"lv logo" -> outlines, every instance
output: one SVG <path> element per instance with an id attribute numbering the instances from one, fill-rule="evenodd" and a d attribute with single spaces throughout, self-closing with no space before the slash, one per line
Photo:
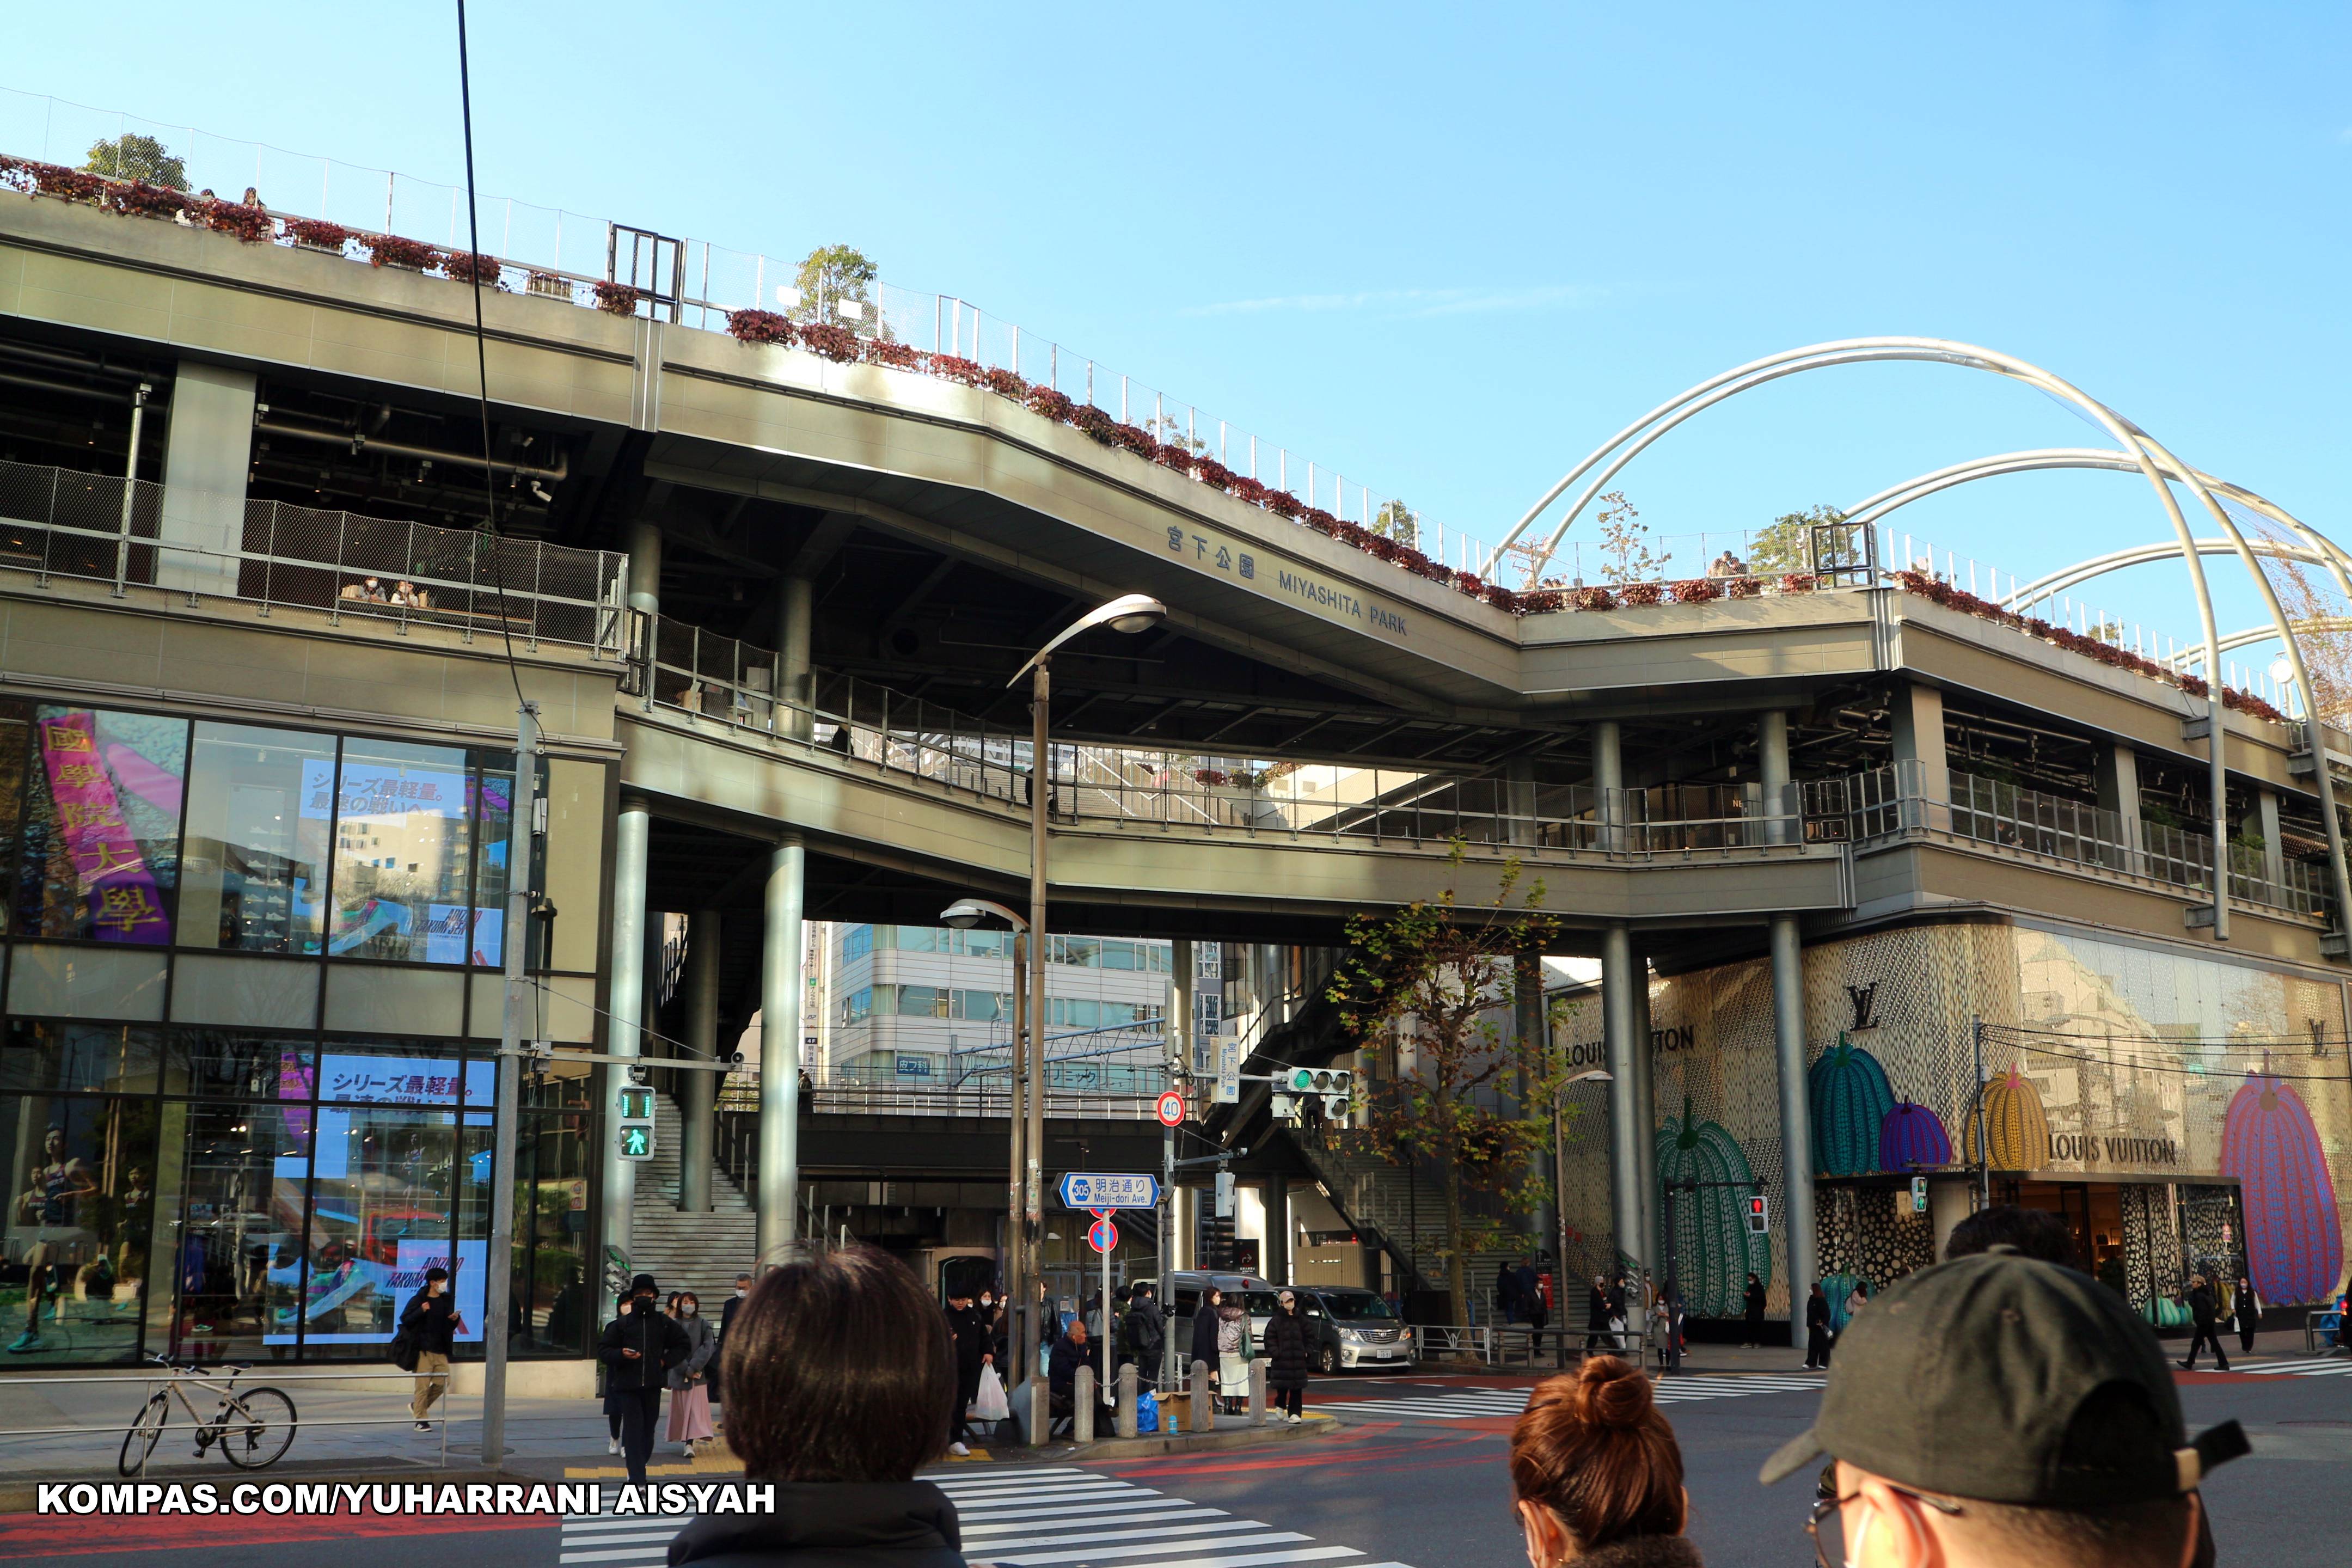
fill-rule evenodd
<path id="1" fill-rule="evenodd" d="M 1848 985 L 1844 988 L 1849 998 L 1853 1016 L 1850 1029 L 1855 1032 L 1877 1027 L 1875 1014 L 1875 995 L 1878 983 L 1874 982 L 1865 986 Z"/>

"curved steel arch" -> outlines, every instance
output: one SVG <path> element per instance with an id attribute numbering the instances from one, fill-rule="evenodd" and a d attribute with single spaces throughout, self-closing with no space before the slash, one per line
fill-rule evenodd
<path id="1" fill-rule="evenodd" d="M 1502 554 L 1569 487 L 1630 441 L 1639 442 L 1588 486 L 1548 539 L 1538 559 L 1538 572 L 1586 503 L 1639 451 L 1694 415 L 1744 390 L 1801 371 L 1877 361 L 1938 363 L 1987 372 L 2031 385 L 2072 406 L 2104 429 L 2149 481 L 2180 542 L 2212 668 L 2220 668 L 2218 626 L 2210 590 L 2190 528 L 2168 479 L 2181 481 L 2235 538 L 2236 530 L 2201 479 L 2165 454 L 2170 472 L 2158 464 L 2158 446 L 2144 431 L 2063 379 L 2028 362 L 1978 345 L 1925 337 L 1883 336 L 1834 341 L 1782 352 L 1721 374 L 1663 404 L 1582 460 L 1538 500 L 1487 556 L 1480 574 L 1489 574 Z M 2229 868 L 2224 705 L 2220 683 L 2209 681 L 2207 696 L 2213 854 L 2212 925 L 2216 941 L 2228 940 Z M 2250 570 L 2260 575 L 2251 553 L 2240 551 Z M 2347 920 L 2352 921 L 2352 902 L 2347 902 Z"/>
<path id="2" fill-rule="evenodd" d="M 2220 641 L 2221 651 L 2226 652 L 2278 639 L 2275 628 L 2266 624 L 2223 635 Z M 2315 617 L 2300 623 L 2300 630 L 2333 633 L 2352 632 L 2352 617 Z M 2206 649 L 2193 647 L 2182 649 L 2168 661 L 2176 668 L 2184 668 L 2202 664 Z"/>
<path id="3" fill-rule="evenodd" d="M 2087 579 L 2121 567 L 2186 555 L 2234 554 L 2241 560 L 2272 617 L 2266 635 L 2282 643 L 2299 690 L 2315 758 L 2325 754 L 2318 732 L 2320 710 L 2298 637 L 2256 555 L 2298 560 L 2326 565 L 2347 598 L 2352 598 L 2351 556 L 2328 538 L 2263 496 L 2189 468 L 2134 426 L 2147 456 L 2156 459 L 2166 477 L 2189 485 L 2224 530 L 2228 537 L 2135 547 L 2094 557 L 2015 590 L 2004 603 L 2011 609 L 2022 609 Z M 1973 479 L 2036 469 L 2084 468 L 2131 472 L 2145 467 L 2124 452 L 2095 448 L 2061 448 L 1996 455 L 1921 475 L 1870 497 L 1848 514 L 1848 521 L 1872 526 L 1902 505 Z M 2332 773 L 2323 768 L 2315 774 L 2321 790 L 2331 878 L 2341 921 L 2352 931 L 2352 874 L 2337 815 Z M 2249 541 L 2216 498 L 2217 491 L 2282 525 L 2307 542 L 2302 548 L 2269 540 Z M 2227 645 L 2213 630 L 2210 599 L 2200 602 L 2209 637 L 2203 654 L 2210 699 L 2220 693 L 2220 654 Z M 2225 850 L 2217 849 L 2216 879 L 2224 875 Z M 2217 812 L 2216 837 L 2221 837 L 2225 826 Z"/>

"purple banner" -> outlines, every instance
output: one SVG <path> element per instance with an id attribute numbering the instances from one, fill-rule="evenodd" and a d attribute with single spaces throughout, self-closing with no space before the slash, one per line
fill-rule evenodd
<path id="1" fill-rule="evenodd" d="M 114 782 L 100 759 L 94 716 L 84 710 L 41 717 L 40 747 L 55 805 L 58 827 L 76 868 L 79 895 L 84 900 L 98 941 L 161 945 L 170 942 L 169 924 L 160 890 L 123 812 Z"/>

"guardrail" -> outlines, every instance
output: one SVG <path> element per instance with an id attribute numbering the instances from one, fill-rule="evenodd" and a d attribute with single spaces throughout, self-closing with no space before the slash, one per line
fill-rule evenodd
<path id="1" fill-rule="evenodd" d="M 239 500 L 154 482 L 0 460 L 0 571 L 30 574 L 37 585 L 58 577 L 109 584 L 119 596 L 136 585 L 184 593 L 191 604 L 217 598 L 322 614 L 331 625 L 349 616 L 389 624 L 403 635 L 416 625 L 546 644 L 583 647 L 597 657 L 618 658 L 624 654 L 625 555 L 263 500 Z"/>

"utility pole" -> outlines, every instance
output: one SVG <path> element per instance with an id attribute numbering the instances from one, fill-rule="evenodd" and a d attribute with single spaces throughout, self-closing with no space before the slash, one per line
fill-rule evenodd
<path id="1" fill-rule="evenodd" d="M 499 1469 L 505 1454 L 505 1399 L 509 1349 L 508 1321 L 510 1315 L 520 1086 L 525 1051 L 525 1024 L 536 1015 L 530 1007 L 528 971 L 531 915 L 541 859 L 537 850 L 545 828 L 540 814 L 538 704 L 528 700 L 520 702 L 507 858 L 507 898 L 501 936 L 506 983 L 500 1045 L 496 1068 L 490 1236 L 487 1251 L 483 1332 L 485 1354 L 483 1463 Z"/>

